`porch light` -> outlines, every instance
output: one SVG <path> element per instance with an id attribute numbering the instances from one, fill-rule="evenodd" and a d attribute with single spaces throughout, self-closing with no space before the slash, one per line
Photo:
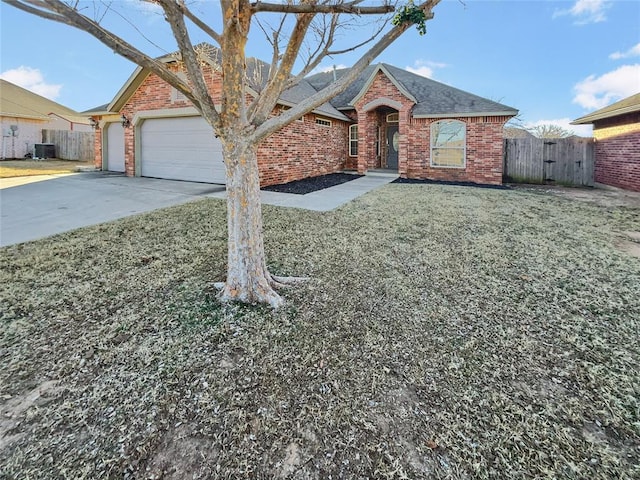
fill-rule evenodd
<path id="1" fill-rule="evenodd" d="M 97 121 L 92 117 L 89 118 L 90 126 L 95 130 L 98 128 L 99 124 L 99 122 Z"/>
<path id="2" fill-rule="evenodd" d="M 130 121 L 123 113 L 121 116 L 121 124 L 124 129 L 130 125 Z"/>

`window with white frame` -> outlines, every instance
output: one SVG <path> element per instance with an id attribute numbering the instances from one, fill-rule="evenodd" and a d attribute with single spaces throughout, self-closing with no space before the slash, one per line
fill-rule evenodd
<path id="1" fill-rule="evenodd" d="M 315 123 L 319 125 L 327 127 L 331 127 L 332 123 L 331 120 L 319 117 L 316 117 L 315 119 Z"/>
<path id="2" fill-rule="evenodd" d="M 457 168 L 465 168 L 466 164 L 466 123 L 456 120 L 442 120 L 431 123 L 431 159 L 430 163 L 432 167 Z"/>
<path id="3" fill-rule="evenodd" d="M 349 127 L 349 156 L 354 157 L 358 157 L 358 125 L 354 124 Z"/>

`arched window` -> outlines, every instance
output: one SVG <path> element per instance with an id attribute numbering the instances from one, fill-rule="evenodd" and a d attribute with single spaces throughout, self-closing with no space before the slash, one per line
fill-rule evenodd
<path id="1" fill-rule="evenodd" d="M 358 157 L 358 125 L 354 124 L 349 127 L 349 156 L 354 157 Z"/>
<path id="2" fill-rule="evenodd" d="M 465 168 L 466 164 L 466 123 L 455 120 L 442 120 L 431 123 L 431 159 L 430 163 L 432 167 L 457 168 Z"/>

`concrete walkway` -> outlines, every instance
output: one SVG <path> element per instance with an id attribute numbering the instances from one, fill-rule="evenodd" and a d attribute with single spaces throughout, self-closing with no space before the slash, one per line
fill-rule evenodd
<path id="1" fill-rule="evenodd" d="M 226 195 L 224 186 L 209 184 L 124 176 L 99 172 L 0 179 L 0 247 L 33 240 L 68 231 L 207 197 L 224 199 Z M 263 204 L 322 211 L 332 210 L 374 189 L 393 181 L 397 176 L 385 174 L 372 174 L 349 182 L 305 195 L 297 195 L 265 191 L 261 192 Z"/>
<path id="2" fill-rule="evenodd" d="M 315 211 L 331 211 L 353 200 L 366 193 L 389 183 L 398 178 L 398 175 L 384 174 L 377 174 L 373 173 L 345 183 L 314 192 L 303 195 L 263 191 L 261 193 L 261 200 L 263 204 L 293 208 L 297 208 Z M 226 198 L 226 191 L 212 193 L 206 196 L 216 198 Z"/>

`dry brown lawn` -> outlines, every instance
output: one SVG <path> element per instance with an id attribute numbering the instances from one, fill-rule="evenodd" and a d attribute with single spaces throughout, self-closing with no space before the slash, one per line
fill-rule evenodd
<path id="1" fill-rule="evenodd" d="M 640 230 L 640 208 L 601 205 L 536 192 L 414 185 L 389 185 L 328 214 L 264 206 L 267 249 L 271 270 L 281 274 L 309 275 L 312 281 L 286 293 L 287 306 L 277 311 L 256 307 L 218 305 L 211 283 L 222 279 L 225 266 L 225 205 L 219 200 L 205 200 L 0 250 L 0 363 L 0 477 L 14 479 L 82 478 L 433 479 L 529 479 L 534 478 L 627 479 L 640 478 L 640 260 L 617 248 L 617 240 Z"/>
<path id="2" fill-rule="evenodd" d="M 26 159 L 22 160 L 4 160 L 0 161 L 0 178 L 6 178 L 26 176 L 43 175 L 69 173 L 76 172 L 80 167 L 89 168 L 93 166 L 93 161 L 72 161 L 53 159 L 37 160 Z"/>

